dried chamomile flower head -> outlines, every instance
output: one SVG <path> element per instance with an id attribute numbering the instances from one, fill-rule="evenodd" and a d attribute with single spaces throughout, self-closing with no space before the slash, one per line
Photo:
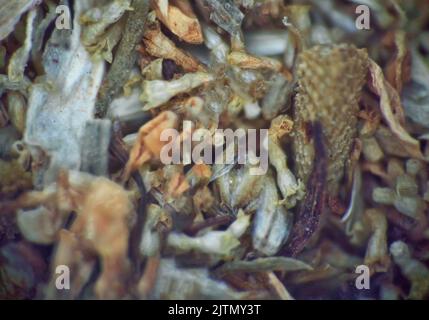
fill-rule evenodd
<path id="1" fill-rule="evenodd" d="M 296 71 L 298 80 L 298 91 L 295 99 L 294 110 L 295 134 L 294 140 L 295 158 L 299 178 L 306 182 L 315 162 L 312 132 L 312 124 L 317 121 L 321 123 L 326 142 L 328 157 L 328 171 L 327 182 L 330 193 L 337 193 L 339 183 L 344 173 L 344 166 L 349 156 L 354 139 L 357 133 L 357 116 L 359 109 L 359 100 L 367 72 L 368 58 L 365 49 L 357 49 L 351 45 L 320 45 L 304 51 L 300 54 Z"/>

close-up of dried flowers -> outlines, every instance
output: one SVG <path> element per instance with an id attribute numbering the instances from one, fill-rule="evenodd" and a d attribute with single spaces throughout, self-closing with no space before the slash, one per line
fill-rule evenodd
<path id="1" fill-rule="evenodd" d="M 0 0 L 0 299 L 77 300 L 111 299 L 129 300 L 429 300 L 429 0 L 12 0 Z"/>

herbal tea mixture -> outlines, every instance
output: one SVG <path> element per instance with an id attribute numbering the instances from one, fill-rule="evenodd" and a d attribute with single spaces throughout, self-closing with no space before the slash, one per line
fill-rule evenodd
<path id="1" fill-rule="evenodd" d="M 0 299 L 429 299 L 429 1 L 419 0 L 89 0 L 0 0 Z"/>

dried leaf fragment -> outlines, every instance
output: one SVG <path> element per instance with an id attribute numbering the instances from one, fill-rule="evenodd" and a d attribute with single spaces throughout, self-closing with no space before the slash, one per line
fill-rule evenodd
<path id="1" fill-rule="evenodd" d="M 199 72 L 195 73 L 188 73 L 176 80 L 166 81 L 161 80 L 143 81 L 143 92 L 140 99 L 147 104 L 142 109 L 146 111 L 159 106 L 167 102 L 172 98 L 180 93 L 185 93 L 206 83 L 213 81 L 215 79 L 210 73 Z"/>
<path id="2" fill-rule="evenodd" d="M 160 28 L 159 23 L 154 20 L 154 17 L 149 14 L 148 20 L 148 27 L 144 34 L 143 42 L 144 46 L 144 50 L 151 55 L 155 57 L 173 60 L 177 64 L 182 67 L 186 71 L 190 72 L 203 71 L 205 69 L 197 59 L 178 48 L 175 45 L 168 37 L 163 34 Z"/>
<path id="3" fill-rule="evenodd" d="M 178 122 L 178 118 L 176 114 L 170 111 L 163 112 L 140 128 L 137 139 L 130 152 L 130 155 L 124 171 L 123 177 L 124 181 L 128 179 L 131 173 L 151 158 L 159 159 L 161 150 L 164 144 L 161 143 L 160 136 L 165 129 L 177 128 Z"/>
<path id="4" fill-rule="evenodd" d="M 169 29 L 181 39 L 192 44 L 199 44 L 204 41 L 200 24 L 198 19 L 195 15 L 191 6 L 188 0 L 176 0 L 164 1 L 156 0 L 152 2 L 154 4 L 157 16 Z"/>
<path id="5" fill-rule="evenodd" d="M 376 94 L 380 96 L 380 108 L 384 119 L 393 133 L 399 140 L 407 152 L 413 157 L 420 159 L 424 159 L 420 149 L 420 145 L 419 141 L 413 138 L 406 130 L 403 125 L 402 120 L 397 118 L 397 114 L 403 114 L 403 110 L 401 105 L 400 98 L 397 92 L 385 79 L 381 69 L 374 61 L 370 60 L 369 64 L 369 68 L 371 76 L 371 81 L 372 87 L 375 91 Z"/>

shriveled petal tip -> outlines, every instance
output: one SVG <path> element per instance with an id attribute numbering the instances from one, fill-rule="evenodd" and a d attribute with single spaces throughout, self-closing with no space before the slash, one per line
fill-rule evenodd
<path id="1" fill-rule="evenodd" d="M 380 67 L 372 60 L 370 60 L 369 68 L 371 77 L 371 84 L 374 91 L 380 98 L 380 108 L 384 119 L 393 133 L 401 142 L 407 152 L 413 157 L 424 160 L 424 157 L 420 149 L 420 143 L 408 133 L 404 127 L 402 119 L 397 116 L 403 114 L 403 110 L 398 92 L 387 82 Z"/>

